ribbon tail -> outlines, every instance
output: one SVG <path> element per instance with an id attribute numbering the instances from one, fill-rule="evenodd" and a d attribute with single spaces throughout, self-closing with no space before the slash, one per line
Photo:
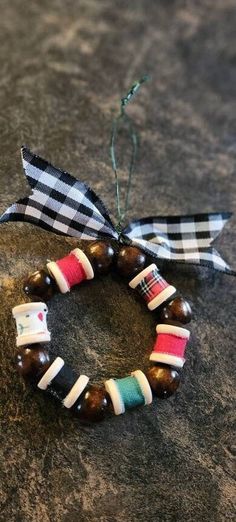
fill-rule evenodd
<path id="1" fill-rule="evenodd" d="M 68 173 L 53 166 L 45 160 L 33 154 L 26 148 L 22 146 L 22 160 L 25 173 L 28 182 L 32 190 L 30 195 L 19 200 L 8 208 L 0 218 L 0 223 L 4 223 L 8 221 L 26 221 L 45 229 L 56 233 L 84 239 L 118 239 L 118 234 L 113 224 L 109 214 L 103 202 L 89 186 L 75 178 Z"/>
<path id="2" fill-rule="evenodd" d="M 135 245 L 139 247 L 151 256 L 168 261 L 176 263 L 184 263 L 205 266 L 232 275 L 236 275 L 236 273 L 223 259 L 217 250 L 211 246 L 213 242 L 220 233 L 232 214 L 225 211 L 225 213 L 215 213 L 181 216 L 164 216 L 145 218 L 132 222 L 125 228 L 123 232 L 131 241 Z"/>

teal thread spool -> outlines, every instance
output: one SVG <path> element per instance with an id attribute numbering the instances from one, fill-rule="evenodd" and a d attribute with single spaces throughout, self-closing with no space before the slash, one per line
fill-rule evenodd
<path id="1" fill-rule="evenodd" d="M 118 415 L 125 412 L 126 409 L 130 409 L 140 405 L 149 404 L 152 402 L 152 394 L 150 386 L 146 377 L 141 370 L 137 370 L 134 372 L 132 372 L 131 376 L 119 379 L 109 379 L 105 384 L 106 389 L 110 396 L 112 401 L 115 414 Z"/>
<path id="2" fill-rule="evenodd" d="M 134 376 L 129 376 L 121 379 L 116 379 L 115 382 L 117 386 L 121 397 L 124 404 L 125 409 L 130 409 L 145 403 L 145 399 L 142 390 L 138 381 Z"/>

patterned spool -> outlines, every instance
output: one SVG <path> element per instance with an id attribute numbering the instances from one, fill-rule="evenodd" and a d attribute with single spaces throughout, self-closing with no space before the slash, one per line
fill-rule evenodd
<path id="1" fill-rule="evenodd" d="M 156 265 L 153 263 L 141 272 L 133 279 L 130 281 L 129 286 L 132 288 L 137 290 L 147 303 L 149 309 L 153 310 L 159 306 L 165 301 L 173 295 L 176 291 L 175 287 L 169 285 L 167 281 L 162 277 Z"/>
<path id="2" fill-rule="evenodd" d="M 184 357 L 186 345 L 190 335 L 189 331 L 187 329 L 171 325 L 165 324 L 160 324 L 156 326 L 157 335 L 157 339 L 153 351 L 150 356 L 150 360 L 157 362 L 165 363 L 174 366 L 178 367 L 182 367 L 185 361 Z"/>
<path id="3" fill-rule="evenodd" d="M 70 252 L 70 254 L 61 259 L 54 262 L 50 262 L 46 265 L 50 273 L 55 279 L 60 290 L 63 293 L 69 292 L 71 287 L 77 284 L 79 284 L 86 279 L 92 279 L 94 276 L 94 274 L 92 266 L 84 252 L 78 248 L 76 248 Z"/>
<path id="4" fill-rule="evenodd" d="M 18 347 L 30 344 L 45 342 L 49 342 L 51 338 L 50 333 L 47 328 L 47 324 L 46 317 L 48 309 L 45 303 L 41 302 L 35 303 L 28 303 L 16 306 L 13 308 L 12 313 L 16 321 L 17 333 L 16 345 Z"/>

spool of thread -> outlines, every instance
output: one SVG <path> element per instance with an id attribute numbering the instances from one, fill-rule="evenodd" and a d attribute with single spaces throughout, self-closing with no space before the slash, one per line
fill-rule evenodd
<path id="1" fill-rule="evenodd" d="M 16 345 L 18 347 L 30 344 L 46 342 L 50 342 L 50 333 L 47 328 L 47 323 L 46 318 L 48 309 L 45 303 L 41 302 L 36 302 L 34 303 L 28 303 L 17 306 L 13 308 L 12 313 L 16 321 L 17 333 Z"/>
<path id="2" fill-rule="evenodd" d="M 42 390 L 47 390 L 50 394 L 56 398 L 61 401 L 66 408 L 71 408 L 76 401 L 84 390 L 89 381 L 88 377 L 84 375 L 76 376 L 74 371 L 69 366 L 65 364 L 63 359 L 61 357 L 57 357 L 50 366 L 41 379 L 38 383 L 38 387 Z"/>
<path id="3" fill-rule="evenodd" d="M 175 287 L 169 285 L 165 279 L 161 275 L 156 265 L 153 263 L 141 272 L 133 279 L 130 281 L 129 286 L 132 288 L 137 290 L 147 303 L 149 309 L 154 310 L 173 295 L 176 291 Z"/>
<path id="4" fill-rule="evenodd" d="M 130 376 L 124 378 L 118 379 L 110 379 L 105 382 L 105 387 L 111 398 L 115 414 L 118 415 L 124 413 L 126 409 L 134 408 L 134 407 L 145 404 L 146 405 L 152 403 L 152 394 L 150 386 L 146 377 L 141 370 L 137 370 L 132 372 Z"/>
<path id="5" fill-rule="evenodd" d="M 79 284 L 86 279 L 92 279 L 94 276 L 94 272 L 91 264 L 84 252 L 78 248 L 76 248 L 70 252 L 70 254 L 59 260 L 47 263 L 47 268 L 50 273 L 54 278 L 61 292 L 65 293 L 69 292 L 71 287 L 75 285 Z"/>
<path id="6" fill-rule="evenodd" d="M 190 335 L 190 332 L 184 328 L 166 324 L 160 324 L 156 326 L 157 335 L 157 339 L 153 351 L 150 356 L 150 360 L 157 362 L 163 363 L 180 368 L 183 367 L 185 361 L 184 357 L 186 345 Z"/>

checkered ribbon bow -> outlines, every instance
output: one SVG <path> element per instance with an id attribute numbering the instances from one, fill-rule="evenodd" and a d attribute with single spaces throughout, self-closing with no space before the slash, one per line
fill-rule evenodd
<path id="1" fill-rule="evenodd" d="M 67 173 L 54 167 L 46 161 L 30 152 L 27 148 L 22 147 L 22 154 L 23 165 L 27 179 L 32 190 L 32 194 L 19 200 L 8 208 L 0 218 L 0 223 L 11 221 L 27 221 L 53 232 L 79 238 L 84 240 L 101 239 L 111 239 L 139 247 L 147 253 L 157 258 L 177 262 L 181 262 L 206 266 L 230 274 L 236 274 L 221 257 L 219 253 L 211 246 L 213 241 L 218 235 L 230 217 L 231 213 L 214 213 L 180 216 L 166 216 L 148 217 L 133 221 L 119 233 L 116 229 L 104 204 L 91 188 Z"/>

